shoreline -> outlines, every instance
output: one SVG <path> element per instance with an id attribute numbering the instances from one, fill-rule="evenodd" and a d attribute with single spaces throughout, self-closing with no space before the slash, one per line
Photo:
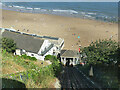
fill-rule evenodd
<path id="1" fill-rule="evenodd" d="M 7 10 L 3 10 L 2 8 L 3 21 L 2 19 L 3 28 L 9 28 L 13 27 L 13 28 L 22 32 L 31 33 L 39 35 L 49 36 L 56 37 L 64 38 L 65 42 L 65 46 L 64 49 L 78 50 L 79 46 L 78 48 L 79 45 L 86 46 L 88 46 L 92 40 L 93 41 L 100 39 L 98 38 L 103 39 L 107 39 L 111 37 L 112 34 L 114 36 L 113 39 L 114 40 L 118 41 L 118 36 L 114 34 L 118 34 L 118 24 L 114 23 L 112 23 L 108 22 L 108 23 L 100 21 L 84 19 L 71 17 L 62 16 L 46 14 L 28 13 L 24 13 L 13 11 Z M 29 30 L 29 32 L 26 31 Z M 79 36 L 80 38 L 77 37 Z"/>
<path id="2" fill-rule="evenodd" d="M 51 13 L 48 13 L 47 14 L 42 12 L 32 12 L 32 11 L 34 11 L 34 9 L 30 10 L 27 11 L 28 10 L 21 12 L 22 9 L 19 8 L 19 9 L 13 7 L 13 10 L 12 9 L 9 9 L 9 7 L 8 7 L 5 9 L 2 8 L 2 10 L 7 10 L 7 11 L 15 11 L 15 12 L 20 12 L 20 13 L 29 13 L 29 14 L 44 14 L 44 15 L 55 15 L 55 16 L 62 16 L 62 17 L 80 18 L 80 19 L 94 20 L 99 22 L 100 21 L 100 22 L 105 22 L 105 23 L 115 23 L 116 24 L 118 23 L 118 21 L 107 21 L 107 20 L 105 21 L 101 19 L 98 19 L 98 20 L 94 18 L 94 19 L 91 18 L 87 18 L 87 17 L 78 17 L 78 16 L 67 16 L 67 15 L 59 15 L 59 14 L 57 15 L 57 14 L 51 14 Z M 8 9 L 7 8 L 8 8 Z M 1 10 L 1 9 L 0 9 Z M 31 12 L 30 12 L 31 11 Z M 74 15 L 74 14 L 73 14 Z"/>
<path id="3" fill-rule="evenodd" d="M 84 18 L 78 17 L 66 16 L 57 15 L 53 14 L 49 14 L 37 13 L 33 13 L 23 12 L 11 10 L 0 9 L 0 11 L 4 12 L 2 11 L 6 11 L 10 12 L 8 11 L 13 12 L 21 13 L 25 14 L 23 13 L 29 14 L 33 14 L 44 15 L 55 16 L 67 18 L 74 18 L 84 20 L 97 21 L 95 22 L 104 23 L 113 24 L 117 24 L 118 26 L 118 22 L 114 22 L 110 21 L 112 22 L 99 20 L 94 19 Z"/>

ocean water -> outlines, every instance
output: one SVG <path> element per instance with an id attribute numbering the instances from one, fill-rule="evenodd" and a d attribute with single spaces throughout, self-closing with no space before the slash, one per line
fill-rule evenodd
<path id="1" fill-rule="evenodd" d="M 20 12 L 35 13 L 49 14 L 53 14 L 63 16 L 75 17 L 91 19 L 99 20 L 107 22 L 117 22 L 118 20 L 118 3 L 116 2 L 5 2 L 7 3 L 2 3 L 2 9 L 11 10 Z"/>

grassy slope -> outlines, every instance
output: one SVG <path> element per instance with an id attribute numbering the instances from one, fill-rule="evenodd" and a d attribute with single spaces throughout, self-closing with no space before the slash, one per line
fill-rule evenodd
<path id="1" fill-rule="evenodd" d="M 48 63 L 44 61 L 45 62 L 41 61 L 34 61 L 26 60 L 22 58 L 19 56 L 15 56 L 11 54 L 7 53 L 4 51 L 2 53 L 2 68 L 3 78 L 8 78 L 12 77 L 10 75 L 14 73 L 14 74 L 21 72 L 28 72 L 28 71 L 33 69 L 33 70 L 37 68 L 41 68 L 48 65 Z M 55 77 L 47 76 L 46 74 L 46 76 L 42 82 L 41 83 L 37 82 L 39 83 L 35 83 L 35 81 L 31 78 L 27 79 L 27 82 L 23 81 L 20 82 L 23 82 L 26 86 L 28 88 L 44 88 L 49 87 L 47 88 L 51 88 L 53 87 L 52 83 L 53 84 L 55 80 Z M 13 76 L 15 77 L 11 79 L 16 80 L 20 81 L 19 76 L 20 78 L 19 73 L 18 76 Z M 38 76 L 36 76 L 38 79 L 39 74 Z M 40 63 L 44 62 L 43 63 L 43 64 Z"/>
<path id="2" fill-rule="evenodd" d="M 2 72 L 3 74 L 7 74 L 16 73 L 28 70 L 28 69 L 32 69 L 31 66 L 31 64 L 37 65 L 39 67 L 43 67 L 49 64 L 45 63 L 47 62 L 39 61 L 32 61 L 24 59 L 19 56 L 15 56 L 11 54 L 9 54 L 4 51 L 2 55 Z M 43 64 L 40 63 L 44 62 L 43 63 Z"/>

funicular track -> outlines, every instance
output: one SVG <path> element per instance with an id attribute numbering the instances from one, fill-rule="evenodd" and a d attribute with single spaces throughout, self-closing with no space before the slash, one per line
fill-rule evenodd
<path id="1" fill-rule="evenodd" d="M 63 72 L 60 77 L 61 87 L 62 89 L 67 88 L 75 89 L 76 90 L 76 89 L 85 88 L 98 88 L 92 83 L 82 74 L 74 67 L 64 67 L 63 70 Z"/>

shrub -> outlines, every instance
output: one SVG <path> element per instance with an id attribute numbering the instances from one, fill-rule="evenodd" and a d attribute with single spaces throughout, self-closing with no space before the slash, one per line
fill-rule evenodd
<path id="1" fill-rule="evenodd" d="M 25 55 L 20 56 L 25 59 L 28 59 L 28 57 L 29 56 Z"/>
<path id="2" fill-rule="evenodd" d="M 59 61 L 56 61 L 52 63 L 52 66 L 54 71 L 54 75 L 57 76 L 58 76 L 61 70 L 62 69 Z"/>
<path id="3" fill-rule="evenodd" d="M 34 57 L 32 57 L 25 55 L 20 56 L 25 59 L 28 59 L 33 61 L 37 61 L 38 60 Z"/>
<path id="4" fill-rule="evenodd" d="M 50 60 L 53 64 L 53 62 L 58 61 L 57 57 L 56 57 L 52 55 L 46 55 L 45 58 L 45 60 Z"/>
<path id="5" fill-rule="evenodd" d="M 45 60 L 49 60 L 53 57 L 50 55 L 46 55 L 45 58 Z"/>
<path id="6" fill-rule="evenodd" d="M 52 55 L 46 55 L 45 60 L 50 60 L 52 62 L 52 66 L 53 70 L 55 76 L 58 76 L 61 70 L 61 66 L 59 60 L 57 59 L 58 58 Z"/>
<path id="7" fill-rule="evenodd" d="M 14 53 L 16 49 L 16 43 L 14 42 L 15 41 L 9 38 L 2 38 L 2 48 L 6 50 L 6 51 L 10 53 Z"/>

